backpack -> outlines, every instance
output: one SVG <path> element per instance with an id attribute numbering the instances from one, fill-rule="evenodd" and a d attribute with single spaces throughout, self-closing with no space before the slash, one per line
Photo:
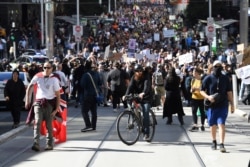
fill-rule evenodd
<path id="1" fill-rule="evenodd" d="M 156 71 L 154 77 L 155 75 L 155 84 L 158 85 L 164 85 L 164 81 L 163 77 L 162 72 L 158 71 L 157 73 Z"/>

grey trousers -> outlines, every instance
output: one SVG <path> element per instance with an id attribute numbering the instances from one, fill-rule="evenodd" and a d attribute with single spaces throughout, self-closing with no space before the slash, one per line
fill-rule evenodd
<path id="1" fill-rule="evenodd" d="M 40 106 L 40 104 L 39 103 L 35 103 L 34 106 L 34 116 L 35 120 L 34 127 L 34 143 L 38 144 L 39 146 L 40 140 L 40 134 L 41 124 L 44 119 L 46 123 L 47 134 L 46 137 L 46 144 L 53 145 L 53 134 L 52 121 L 53 119 L 51 115 L 53 109 L 51 105 L 48 102 L 46 106 Z"/>

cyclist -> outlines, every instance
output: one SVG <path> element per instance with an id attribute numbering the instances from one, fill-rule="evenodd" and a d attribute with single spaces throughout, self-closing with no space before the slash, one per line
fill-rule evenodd
<path id="1" fill-rule="evenodd" d="M 140 103 L 142 108 L 143 116 L 143 120 L 144 130 L 143 128 L 144 135 L 143 139 L 146 140 L 150 139 L 149 138 L 149 113 L 151 106 L 152 88 L 152 84 L 151 82 L 152 80 L 149 74 L 145 71 L 141 65 L 137 64 L 136 66 L 135 64 L 134 72 L 135 72 L 131 79 L 126 92 L 125 95 L 124 97 L 123 95 L 123 100 L 126 95 L 133 94 L 138 94 L 140 99 L 141 99 Z"/>

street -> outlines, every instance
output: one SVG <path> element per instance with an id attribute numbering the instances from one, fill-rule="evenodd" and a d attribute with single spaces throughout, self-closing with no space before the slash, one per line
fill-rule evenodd
<path id="1" fill-rule="evenodd" d="M 155 111 L 158 123 L 156 130 L 155 136 L 151 144 L 142 140 L 142 135 L 137 143 L 131 146 L 127 146 L 119 140 L 116 130 L 116 119 L 119 113 L 114 113 L 111 107 L 98 107 L 98 113 L 97 130 L 83 133 L 80 130 L 84 128 L 84 124 L 79 107 L 75 108 L 70 106 L 68 111 L 67 136 L 67 142 L 55 145 L 54 151 L 44 151 L 45 143 L 45 137 L 41 138 L 41 152 L 35 152 L 31 150 L 32 142 L 32 127 L 25 127 L 25 130 L 14 137 L 0 144 L 0 151 L 5 154 L 0 154 L 0 166 L 8 167 L 11 166 L 19 167 L 26 166 L 24 167 L 55 166 L 65 167 L 72 166 L 78 167 L 89 166 L 121 166 L 170 166 L 179 167 L 183 166 L 202 167 L 208 166 L 215 167 L 220 166 L 224 167 L 247 166 L 248 162 L 250 158 L 249 154 L 250 150 L 249 146 L 250 142 L 250 124 L 246 123 L 246 119 L 236 114 L 229 114 L 228 120 L 226 126 L 227 130 L 225 146 L 227 150 L 226 154 L 219 151 L 212 151 L 210 147 L 211 143 L 209 128 L 207 126 L 205 132 L 200 131 L 196 132 L 189 132 L 188 130 L 192 125 L 191 109 L 187 107 L 183 107 L 186 114 L 184 118 L 185 123 L 184 127 L 180 126 L 176 116 L 174 116 L 173 125 L 166 125 L 166 120 L 162 120 L 162 109 Z"/>
<path id="2" fill-rule="evenodd" d="M 4 108 L 1 108 L 0 111 L 0 135 L 1 135 L 11 130 L 12 130 L 12 126 L 13 124 L 11 114 L 12 113 Z M 20 125 L 23 125 L 24 124 L 28 114 L 28 111 L 24 111 L 24 109 L 21 113 L 21 121 Z"/>

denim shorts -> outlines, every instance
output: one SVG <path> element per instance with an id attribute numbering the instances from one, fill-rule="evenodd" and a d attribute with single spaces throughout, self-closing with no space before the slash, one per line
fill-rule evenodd
<path id="1" fill-rule="evenodd" d="M 210 126 L 221 124 L 224 124 L 225 126 L 226 119 L 228 115 L 228 106 L 221 106 L 223 107 L 213 108 L 208 108 L 207 113 L 207 118 L 209 127 Z"/>

